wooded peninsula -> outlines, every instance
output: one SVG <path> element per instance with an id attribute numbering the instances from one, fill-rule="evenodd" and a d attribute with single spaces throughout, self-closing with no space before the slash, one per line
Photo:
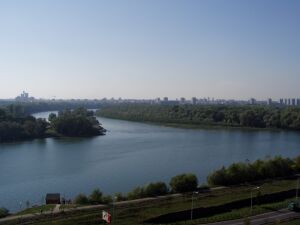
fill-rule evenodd
<path id="1" fill-rule="evenodd" d="M 33 117 L 33 116 L 22 113 L 22 107 L 17 105 L 11 105 L 6 107 L 0 108 L 0 142 L 4 142 L 49 137 L 60 137 L 64 136 L 73 137 L 83 137 L 100 135 L 104 135 L 106 130 L 101 125 L 94 115 L 94 111 L 89 111 L 84 108 L 79 108 L 72 110 L 67 110 L 59 111 L 58 115 L 51 113 L 48 120 Z"/>
<path id="2" fill-rule="evenodd" d="M 104 117 L 134 121 L 160 123 L 162 124 L 183 126 L 187 127 L 208 126 L 236 127 L 257 128 L 270 128 L 292 130 L 300 130 L 300 107 L 287 107 L 257 106 L 231 106 L 227 105 L 222 106 L 218 105 L 162 105 L 140 104 L 117 104 L 115 105 L 110 105 L 102 106 L 101 109 L 96 112 L 96 115 Z"/>

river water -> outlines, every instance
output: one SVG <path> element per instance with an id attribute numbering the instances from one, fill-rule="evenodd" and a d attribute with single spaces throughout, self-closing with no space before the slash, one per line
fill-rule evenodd
<path id="1" fill-rule="evenodd" d="M 103 118 L 97 118 L 108 131 L 106 135 L 90 138 L 50 138 L 39 140 L 0 144 L 0 205 L 14 211 L 24 208 L 27 200 L 32 204 L 43 204 L 46 193 L 58 192 L 65 198 L 72 198 L 79 193 L 89 194 L 95 188 L 100 188 L 105 194 L 112 194 L 116 192 L 126 193 L 136 186 L 145 184 L 149 182 L 162 181 L 168 182 L 172 176 L 182 173 L 192 172 L 197 175 L 200 183 L 205 182 L 208 174 L 214 170 L 234 162 L 258 159 L 276 155 L 281 155 L 287 157 L 293 157 L 298 155 L 300 151 L 300 133 L 283 131 L 265 131 L 238 129 L 189 129 L 175 128 Z M 49 112 L 35 114 L 34 116 L 44 118 L 48 116 Z"/>

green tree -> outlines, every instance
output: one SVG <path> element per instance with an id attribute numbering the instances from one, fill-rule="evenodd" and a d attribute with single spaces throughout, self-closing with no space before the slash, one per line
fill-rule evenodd
<path id="1" fill-rule="evenodd" d="M 9 210 L 7 210 L 7 209 L 2 207 L 1 209 L 0 207 L 0 218 L 1 218 L 5 217 L 9 215 Z"/>
<path id="2" fill-rule="evenodd" d="M 155 183 L 151 183 L 145 186 L 144 189 L 144 194 L 148 197 L 152 197 L 162 195 L 166 195 L 168 193 L 168 189 L 167 185 L 163 182 L 157 182 Z"/>
<path id="3" fill-rule="evenodd" d="M 90 203 L 93 204 L 98 204 L 102 203 L 102 199 L 103 195 L 101 191 L 98 189 L 96 189 L 90 194 L 89 198 L 88 198 Z"/>
<path id="4" fill-rule="evenodd" d="M 181 174 L 172 178 L 170 182 L 170 185 L 172 189 L 172 192 L 176 193 L 178 192 L 182 193 L 183 192 L 190 192 L 196 190 L 198 185 L 198 180 L 195 174 Z"/>
<path id="5" fill-rule="evenodd" d="M 84 205 L 89 203 L 89 201 L 86 195 L 82 194 L 79 194 L 75 197 L 74 202 L 75 204 Z"/>

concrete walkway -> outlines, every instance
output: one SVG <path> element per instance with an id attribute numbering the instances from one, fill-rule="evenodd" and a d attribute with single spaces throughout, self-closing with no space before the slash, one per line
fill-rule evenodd
<path id="1" fill-rule="evenodd" d="M 62 205 L 58 204 L 57 204 L 53 210 L 53 213 L 59 213 L 60 209 L 60 206 Z"/>

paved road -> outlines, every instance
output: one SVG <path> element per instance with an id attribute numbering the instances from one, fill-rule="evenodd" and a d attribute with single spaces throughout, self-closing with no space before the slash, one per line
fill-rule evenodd
<path id="1" fill-rule="evenodd" d="M 292 212 L 288 210 L 284 209 L 286 210 L 281 210 L 273 212 L 257 215 L 250 218 L 250 224 L 253 225 L 260 225 L 267 224 L 271 222 L 282 221 L 287 221 L 294 218 L 300 218 L 300 213 Z M 244 219 L 240 219 L 238 220 L 234 220 L 221 222 L 215 223 L 211 223 L 208 225 L 244 225 L 245 223 Z"/>

